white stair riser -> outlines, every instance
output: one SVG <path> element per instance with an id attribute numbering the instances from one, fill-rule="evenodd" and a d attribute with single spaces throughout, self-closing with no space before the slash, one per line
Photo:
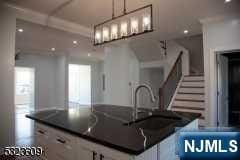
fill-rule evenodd
<path id="1" fill-rule="evenodd" d="M 189 94 L 177 94 L 176 97 L 176 99 L 193 100 L 204 100 L 204 95 Z"/>
<path id="2" fill-rule="evenodd" d="M 181 86 L 194 87 L 204 87 L 204 82 L 182 82 Z"/>
<path id="3" fill-rule="evenodd" d="M 186 93 L 204 93 L 204 88 L 179 88 L 179 92 Z"/>
<path id="4" fill-rule="evenodd" d="M 205 120 L 201 119 L 199 119 L 199 126 L 205 126 Z"/>
<path id="5" fill-rule="evenodd" d="M 173 108 L 170 110 L 175 111 L 183 112 L 194 113 L 198 113 L 202 115 L 203 117 L 204 115 L 204 111 L 196 110 L 183 109 Z"/>
<path id="6" fill-rule="evenodd" d="M 204 80 L 204 77 L 202 76 L 186 76 L 185 75 L 184 80 L 189 81 L 199 81 L 200 79 L 200 81 Z"/>
<path id="7" fill-rule="evenodd" d="M 204 102 L 197 102 L 183 101 L 174 101 L 173 106 L 177 106 L 190 107 L 205 108 L 204 106 Z"/>

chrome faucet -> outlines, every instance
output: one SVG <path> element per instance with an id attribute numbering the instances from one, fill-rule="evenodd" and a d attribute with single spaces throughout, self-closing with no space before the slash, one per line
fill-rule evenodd
<path id="1" fill-rule="evenodd" d="M 150 86 L 145 84 L 141 84 L 143 85 L 139 85 L 136 89 L 135 91 L 134 104 L 134 120 L 136 120 L 138 116 L 138 111 L 137 107 L 138 99 L 138 92 L 139 92 L 141 88 L 145 88 L 149 91 L 150 97 L 152 102 L 155 102 L 155 98 L 152 90 Z"/>

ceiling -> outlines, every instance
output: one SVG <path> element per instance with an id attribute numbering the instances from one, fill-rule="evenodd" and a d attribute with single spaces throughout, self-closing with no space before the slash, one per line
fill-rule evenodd
<path id="1" fill-rule="evenodd" d="M 104 54 L 102 48 L 98 47 L 99 48 L 94 48 L 92 44 L 93 44 L 92 39 L 84 37 L 77 34 L 74 34 L 60 30 L 55 29 L 45 26 L 24 21 L 20 20 L 17 20 L 17 29 L 21 29 L 25 30 L 22 33 L 17 31 L 16 34 L 16 51 L 21 53 L 42 54 L 46 55 L 59 54 L 71 54 L 72 56 L 90 59 L 98 60 L 103 58 Z M 77 44 L 74 44 L 73 41 L 77 41 Z M 55 48 L 54 52 L 50 49 Z"/>
<path id="2" fill-rule="evenodd" d="M 127 11 L 152 3 L 153 4 L 154 24 L 154 32 L 140 36 L 131 39 L 131 46 L 140 61 L 148 61 L 160 59 L 159 52 L 159 40 L 168 40 L 200 34 L 202 33 L 201 25 L 199 21 L 201 19 L 212 17 L 224 16 L 238 13 L 240 9 L 240 0 L 232 0 L 232 2 L 225 4 L 223 0 L 127 0 Z M 17 23 L 17 28 L 23 28 L 25 32 L 21 33 L 17 32 L 16 37 L 16 50 L 20 50 L 25 53 L 38 53 L 43 54 L 66 53 L 73 54 L 71 55 L 94 59 L 104 59 L 104 52 L 102 47 L 93 47 L 91 39 L 78 35 L 44 26 L 31 23 L 26 21 L 18 20 Z M 55 17 L 69 21 L 92 29 L 94 25 L 99 23 L 107 19 L 111 18 L 111 0 L 72 0 L 72 2 L 55 14 Z M 57 8 L 68 0 L 43 0 L 39 1 L 31 0 L 7 0 L 7 2 L 19 7 L 28 9 L 49 15 Z M 122 14 L 123 0 L 115 0 L 116 15 Z M 182 34 L 185 29 L 190 30 L 188 35 Z M 78 45 L 73 45 L 73 40 L 78 40 Z M 55 52 L 50 51 L 52 47 L 56 48 Z M 89 58 L 88 53 L 92 55 Z"/>
<path id="3" fill-rule="evenodd" d="M 199 19 L 218 16 L 231 14 L 238 13 L 240 8 L 240 0 L 232 0 L 232 2 L 225 4 L 223 0 L 127 0 L 127 11 L 132 10 L 147 4 L 153 3 L 154 21 L 154 28 L 155 32 L 151 33 L 149 37 L 154 38 L 160 40 L 168 39 L 179 38 L 183 37 L 183 30 L 187 29 L 191 35 L 201 34 L 201 24 L 199 23 Z M 62 19 L 66 20 L 88 27 L 92 28 L 96 24 L 101 22 L 104 20 L 111 18 L 111 10 L 112 0 L 74 0 L 61 10 L 57 12 L 55 16 Z M 8 0 L 8 2 L 21 7 L 26 8 L 46 14 L 49 14 L 60 5 L 68 0 L 43 0 L 39 1 L 31 0 Z M 115 14 L 118 15 L 122 13 L 123 0 L 115 0 L 115 7 L 116 9 Z"/>

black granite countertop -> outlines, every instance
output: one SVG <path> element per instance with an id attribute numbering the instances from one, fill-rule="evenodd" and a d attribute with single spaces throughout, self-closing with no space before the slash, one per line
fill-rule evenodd
<path id="1" fill-rule="evenodd" d="M 51 110 L 36 112 L 25 116 L 36 121 L 44 124 L 67 132 L 73 134 L 90 141 L 115 149 L 128 154 L 134 155 L 138 155 L 142 153 L 146 150 L 162 141 L 164 139 L 169 136 L 175 132 L 175 127 L 183 127 L 185 126 L 200 116 L 200 114 L 185 113 L 181 112 L 164 111 L 156 110 L 152 112 L 153 115 L 172 116 L 177 116 L 181 118 L 178 122 L 156 131 L 157 130 L 138 129 L 140 128 L 124 125 L 125 124 L 133 120 L 133 109 L 129 107 L 125 107 L 108 105 L 95 105 L 88 108 L 82 108 L 63 110 Z M 140 113 L 138 119 L 149 117 L 148 112 Z"/>

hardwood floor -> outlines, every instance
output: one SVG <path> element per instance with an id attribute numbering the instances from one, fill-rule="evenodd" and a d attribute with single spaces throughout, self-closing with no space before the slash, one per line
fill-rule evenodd
<path id="1" fill-rule="evenodd" d="M 16 113 L 15 124 L 15 132 L 16 138 L 15 142 L 16 146 L 31 146 L 33 143 L 33 139 L 34 125 L 33 121 L 25 117 L 25 115 L 28 113 L 26 112 L 24 113 Z"/>

